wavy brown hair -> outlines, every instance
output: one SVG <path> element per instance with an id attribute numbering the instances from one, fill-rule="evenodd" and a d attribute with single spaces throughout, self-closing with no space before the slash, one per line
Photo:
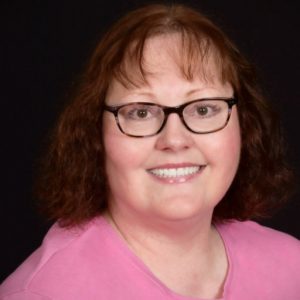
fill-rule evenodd
<path id="1" fill-rule="evenodd" d="M 238 108 L 242 140 L 241 159 L 237 174 L 227 193 L 214 211 L 214 219 L 220 221 L 230 219 L 243 220 L 265 216 L 287 199 L 291 174 L 284 161 L 283 144 L 278 123 L 274 114 L 258 87 L 255 73 L 253 68 L 221 30 L 206 17 L 193 9 L 182 5 L 172 5 L 150 5 L 131 12 L 121 19 L 106 33 L 98 44 L 83 74 L 73 97 L 61 115 L 52 135 L 48 153 L 43 160 L 37 187 L 37 195 L 40 200 L 40 206 L 50 219 L 59 220 L 63 226 L 70 226 L 82 223 L 103 212 L 107 207 L 107 185 L 104 166 L 105 156 L 102 138 L 102 121 L 103 105 L 110 82 L 114 77 L 126 85 L 138 85 L 140 80 L 146 82 L 145 69 L 143 63 L 143 53 L 145 44 L 152 36 L 176 33 L 180 36 L 181 65 L 182 75 L 189 80 L 198 75 L 199 69 L 205 77 L 204 61 L 212 54 L 219 70 L 220 79 L 231 84 L 239 101 Z M 140 76 L 139 81 L 132 77 L 125 65 L 129 62 L 136 67 Z"/>

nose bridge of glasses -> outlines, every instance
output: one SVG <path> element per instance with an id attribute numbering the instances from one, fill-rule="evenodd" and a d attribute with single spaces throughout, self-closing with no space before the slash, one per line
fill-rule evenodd
<path id="1" fill-rule="evenodd" d="M 174 114 L 178 115 L 179 118 L 183 126 L 189 129 L 185 123 L 183 116 L 183 110 L 185 107 L 185 105 L 179 105 L 181 106 L 169 107 L 165 107 L 163 108 L 164 114 L 164 120 L 161 128 L 160 131 L 163 129 L 168 121 L 168 119 L 169 115 Z"/>
<path id="2" fill-rule="evenodd" d="M 183 109 L 184 107 L 180 105 L 181 106 L 169 107 L 164 107 L 163 109 L 165 116 L 166 120 L 167 119 L 169 115 L 173 113 L 178 115 L 180 118 L 181 120 L 183 117 L 183 113 L 182 115 Z"/>

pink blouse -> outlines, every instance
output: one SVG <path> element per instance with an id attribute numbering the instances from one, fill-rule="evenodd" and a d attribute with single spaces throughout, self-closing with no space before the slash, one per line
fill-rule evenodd
<path id="1" fill-rule="evenodd" d="M 155 277 L 139 258 L 134 255 L 123 241 L 102 216 L 94 219 L 85 226 L 80 228 L 66 229 L 61 228 L 56 224 L 49 230 L 41 246 L 11 275 L 2 284 L 0 288 L 0 300 L 108 300 L 188 300 L 197 299 L 178 295 L 169 289 Z M 300 299 L 300 241 L 288 235 L 260 225 L 251 221 L 243 222 L 233 221 L 224 224 L 220 224 L 216 226 L 224 242 L 230 266 L 225 285 L 222 299 L 231 300 L 295 300 Z"/>

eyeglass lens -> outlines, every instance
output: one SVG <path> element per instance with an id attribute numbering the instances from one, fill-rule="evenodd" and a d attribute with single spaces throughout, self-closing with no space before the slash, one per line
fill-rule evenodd
<path id="1" fill-rule="evenodd" d="M 118 123 L 124 133 L 135 136 L 147 136 L 155 134 L 162 129 L 167 117 L 166 113 L 167 109 L 158 105 L 146 103 L 131 103 L 121 107 L 118 111 Z M 184 125 L 189 129 L 194 132 L 202 133 L 211 132 L 219 129 L 226 125 L 230 111 L 227 101 L 221 100 L 213 100 L 205 100 L 193 101 L 184 107 L 182 111 L 179 107 L 177 112 L 183 120 Z"/>

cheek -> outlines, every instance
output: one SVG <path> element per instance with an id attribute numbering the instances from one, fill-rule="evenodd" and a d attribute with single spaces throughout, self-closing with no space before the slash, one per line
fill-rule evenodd
<path id="1" fill-rule="evenodd" d="M 136 150 L 136 147 L 132 147 L 126 143 L 122 142 L 122 139 L 116 138 L 111 136 L 104 140 L 105 151 L 106 155 L 106 168 L 114 168 L 115 170 L 124 171 L 135 168 L 141 163 L 140 156 Z"/>
<path id="2" fill-rule="evenodd" d="M 235 173 L 239 163 L 241 147 L 241 141 L 239 124 L 237 114 L 235 110 L 228 125 L 222 130 L 215 133 L 210 136 L 207 136 L 207 141 L 206 145 L 207 151 L 207 155 L 211 161 L 211 163 L 217 165 L 222 169 L 226 172 Z"/>
<path id="3" fill-rule="evenodd" d="M 206 184 L 207 197 L 210 199 L 215 199 L 215 204 L 219 202 L 229 188 L 236 174 L 239 165 L 241 144 L 239 125 L 237 119 L 222 130 L 206 137 L 205 151 L 205 155 L 208 165 L 206 180 L 205 184 Z"/>
<path id="4" fill-rule="evenodd" d="M 221 158 L 225 161 L 239 161 L 240 156 L 241 142 L 239 130 L 237 127 L 236 130 L 226 131 L 220 140 L 220 141 L 219 145 L 216 145 L 218 149 L 217 150 L 219 154 L 220 158 Z"/>
<path id="5" fill-rule="evenodd" d="M 149 153 L 149 148 L 152 146 L 146 143 L 142 140 L 129 137 L 120 132 L 116 125 L 113 123 L 111 119 L 108 118 L 103 120 L 103 137 L 104 145 L 106 156 L 106 168 L 117 170 L 120 172 L 125 172 L 131 169 L 135 169 L 142 166 L 146 159 Z"/>
<path id="6" fill-rule="evenodd" d="M 105 168 L 110 191 L 109 200 L 111 207 L 122 205 L 139 205 L 134 203 L 134 199 L 142 197 L 145 194 L 144 189 L 145 185 L 144 181 L 145 175 L 145 171 L 147 164 L 147 160 L 150 155 L 151 146 L 149 140 L 147 144 L 144 140 L 131 138 L 121 133 L 118 128 L 114 128 L 113 125 L 104 127 L 103 136 L 104 146 L 106 155 L 105 162 Z"/>
<path id="7" fill-rule="evenodd" d="M 232 180 L 237 170 L 239 164 L 241 148 L 241 144 L 240 129 L 237 114 L 234 114 L 231 122 L 224 132 L 221 140 L 221 144 L 219 148 L 219 157 L 220 163 L 224 164 L 225 173 L 226 171 L 231 175 Z"/>

